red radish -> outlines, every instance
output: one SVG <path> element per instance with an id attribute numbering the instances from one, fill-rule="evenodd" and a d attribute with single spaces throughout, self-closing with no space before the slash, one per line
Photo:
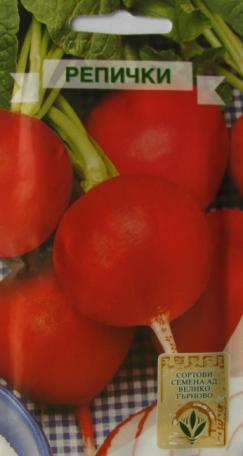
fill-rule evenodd
<path id="1" fill-rule="evenodd" d="M 63 143 L 55 133 L 42 122 L 37 119 L 21 114 L 17 114 L 6 111 L 0 109 L 0 214 L 0 256 L 4 257 L 19 256 L 37 247 L 48 238 L 55 229 L 67 206 L 70 198 L 72 187 L 72 166 Z"/>
<path id="2" fill-rule="evenodd" d="M 92 111 L 87 122 L 88 131 L 100 145 L 117 168 L 120 174 L 129 174 L 140 173 L 158 176 L 168 179 L 193 195 L 202 207 L 207 207 L 213 200 L 219 188 L 227 166 L 229 143 L 227 128 L 223 115 L 217 106 L 205 106 L 197 104 L 197 94 L 195 90 L 190 92 L 178 91 L 124 91 L 113 93 L 102 100 Z"/>
<path id="3" fill-rule="evenodd" d="M 210 213 L 207 217 L 208 222 L 212 236 L 213 243 L 215 247 L 213 272 L 209 286 L 205 294 L 196 305 L 191 308 L 188 312 L 173 323 L 172 328 L 177 345 L 180 352 L 203 352 L 220 351 L 224 349 L 240 320 L 243 314 L 243 211 L 239 210 L 223 210 Z"/>
<path id="4" fill-rule="evenodd" d="M 230 161 L 231 168 L 231 172 L 234 182 L 242 195 L 243 193 L 243 114 L 233 125 L 231 132 L 231 163 Z"/>
<path id="5" fill-rule="evenodd" d="M 133 329 L 111 328 L 91 321 L 83 317 L 75 311 L 60 290 L 52 270 L 48 269 L 34 276 L 19 278 L 13 282 L 0 284 L 0 345 L 5 348 L 0 351 L 0 375 L 23 393 L 42 403 L 55 404 L 85 405 L 106 386 L 113 376 L 126 354 L 130 345 L 133 333 Z"/>
<path id="6" fill-rule="evenodd" d="M 71 296 L 80 312 L 92 319 L 109 324 L 125 326 L 142 325 L 151 325 L 158 334 L 161 328 L 166 332 L 166 320 L 172 320 L 182 314 L 193 305 L 203 291 L 207 283 L 210 267 L 210 245 L 205 218 L 189 196 L 182 197 L 179 190 L 171 184 L 156 177 L 142 176 L 120 176 L 100 185 L 78 200 L 66 213 L 58 229 L 54 247 L 54 263 L 57 274 L 64 291 Z M 172 344 L 171 334 L 163 334 L 163 344 Z"/>
<path id="7" fill-rule="evenodd" d="M 95 447 L 91 415 L 89 409 L 89 403 L 106 385 L 111 379 L 126 355 L 132 340 L 133 330 L 129 328 L 113 328 L 93 322 L 79 315 L 72 307 L 60 290 L 53 272 L 50 268 L 46 268 L 37 275 L 26 276 L 0 285 L 0 343 L 3 348 L 0 352 L 0 375 L 21 392 L 33 399 L 48 404 L 69 404 L 76 407 L 76 414 L 83 440 L 84 455 L 89 456 L 94 455 Z"/>

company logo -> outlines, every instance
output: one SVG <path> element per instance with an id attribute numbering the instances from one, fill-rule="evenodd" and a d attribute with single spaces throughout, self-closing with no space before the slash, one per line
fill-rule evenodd
<path id="1" fill-rule="evenodd" d="M 179 409 L 173 422 L 174 425 L 178 426 L 182 437 L 189 441 L 192 446 L 202 438 L 205 437 L 210 437 L 212 430 L 212 426 L 216 419 L 215 415 L 209 407 L 202 403 L 191 402 L 185 406 Z"/>

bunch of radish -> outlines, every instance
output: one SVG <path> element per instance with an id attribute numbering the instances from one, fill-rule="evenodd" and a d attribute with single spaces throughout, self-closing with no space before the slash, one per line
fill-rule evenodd
<path id="1" fill-rule="evenodd" d="M 222 112 L 216 106 L 199 106 L 193 92 L 122 92 L 108 96 L 92 110 L 87 121 L 87 131 L 67 101 L 55 91 L 42 96 L 42 102 L 30 107 L 24 104 L 0 111 L 0 255 L 4 260 L 21 256 L 24 264 L 28 263 L 28 253 L 38 248 L 54 234 L 53 264 L 38 264 L 34 271 L 26 269 L 16 276 L 4 280 L 0 287 L 0 341 L 3 348 L 0 354 L 0 375 L 27 396 L 44 404 L 68 404 L 74 406 L 83 433 L 86 455 L 95 453 L 88 404 L 108 383 L 122 362 L 130 346 L 135 326 L 147 325 L 152 328 L 165 351 L 174 353 L 177 349 L 173 334 L 180 350 L 222 350 L 242 315 L 241 292 L 235 293 L 239 289 L 240 257 L 242 214 L 234 211 L 205 216 L 202 210 L 212 202 L 218 191 L 228 163 L 229 137 Z M 196 317 L 207 323 L 208 311 L 215 299 L 226 271 L 232 284 L 232 293 L 225 297 L 224 305 L 231 315 L 222 334 L 222 321 L 218 317 L 221 308 L 216 304 L 208 328 L 207 346 L 191 345 Z M 238 187 L 243 192 L 243 175 L 241 163 L 242 139 L 242 119 L 232 130 L 231 170 Z M 28 34 L 20 58 L 21 67 L 31 69 L 31 42 Z M 59 51 L 44 36 L 41 59 L 53 58 Z M 42 26 L 33 20 L 31 34 L 42 35 Z M 221 247 L 226 244 L 228 249 L 226 258 L 218 257 Z M 226 221 L 229 231 L 227 235 L 222 231 Z"/>
<path id="2" fill-rule="evenodd" d="M 85 454 L 92 454 L 94 450 L 92 427 L 88 404 L 110 381 L 128 352 L 133 336 L 133 328 L 113 328 L 88 320 L 75 311 L 72 301 L 62 293 L 50 260 L 48 265 L 43 261 L 39 262 L 39 254 L 46 250 L 45 241 L 49 243 L 71 201 L 93 186 L 108 179 L 115 169 L 96 144 L 91 141 L 80 120 L 67 101 L 56 91 L 47 92 L 42 90 L 38 102 L 13 104 L 10 110 L 0 110 L 0 192 L 0 258 L 10 266 L 10 273 L 0 285 L 0 322 L 1 334 L 0 375 L 27 397 L 45 404 L 67 404 L 73 406 L 82 432 Z M 40 67 L 36 68 L 46 58 L 61 58 L 62 52 L 51 41 L 47 30 L 33 18 L 19 55 L 18 70 L 34 72 L 40 71 Z"/>

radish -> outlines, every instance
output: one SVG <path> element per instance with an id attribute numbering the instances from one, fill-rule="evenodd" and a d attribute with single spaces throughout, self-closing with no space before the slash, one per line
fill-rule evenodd
<path id="1" fill-rule="evenodd" d="M 0 315 L 1 329 L 0 333 L 1 345 L 5 349 L 0 351 L 0 375 L 22 392 L 35 400 L 49 404 L 86 404 L 96 395 L 100 392 L 113 376 L 126 354 L 130 345 L 133 331 L 129 328 L 111 328 L 88 320 L 76 312 L 62 294 L 52 271 L 48 269 L 35 276 L 19 278 L 14 283 L 2 283 L 0 289 Z"/>
<path id="2" fill-rule="evenodd" d="M 231 155 L 230 159 L 231 172 L 233 180 L 240 193 L 243 194 L 243 114 L 233 125 L 231 132 Z"/>
<path id="3" fill-rule="evenodd" d="M 88 404 L 107 384 L 111 379 L 123 360 L 131 344 L 133 333 L 132 329 L 115 328 L 107 327 L 84 318 L 75 311 L 60 290 L 53 272 L 50 268 L 46 268 L 36 275 L 24 276 L 9 283 L 0 284 L 0 344 L 2 348 L 0 352 L 0 375 L 19 391 L 32 399 L 45 404 L 68 404 L 77 408 L 77 415 L 80 427 L 83 434 L 86 454 L 90 454 L 93 443 L 91 420 L 89 413 Z"/>
<path id="4" fill-rule="evenodd" d="M 21 114 L 17 114 L 6 111 L 0 109 L 0 215 L 0 256 L 5 257 L 19 256 L 34 249 L 44 242 L 56 228 L 70 200 L 73 178 L 72 167 L 64 144 L 58 136 L 42 122 L 37 119 Z"/>
<path id="5" fill-rule="evenodd" d="M 142 176 L 119 176 L 100 185 L 73 204 L 66 213 L 59 227 L 54 246 L 54 263 L 59 281 L 64 290 L 72 299 L 79 311 L 90 318 L 108 324 L 124 326 L 151 325 L 163 345 L 171 349 L 175 348 L 167 323 L 182 314 L 195 303 L 207 284 L 210 267 L 210 245 L 205 218 L 189 196 L 182 197 L 179 190 L 171 184 L 156 177 Z"/>
<path id="6" fill-rule="evenodd" d="M 214 249 L 214 262 L 213 271 L 209 286 L 206 292 L 196 305 L 191 308 L 188 312 L 172 324 L 172 329 L 179 351 L 184 352 L 206 352 L 221 351 L 225 347 L 239 322 L 243 314 L 243 211 L 239 210 L 227 210 L 217 211 L 207 215 L 208 224 L 211 232 Z"/>
<path id="7" fill-rule="evenodd" d="M 219 188 L 227 166 L 229 142 L 226 124 L 223 115 L 218 107 L 198 105 L 196 90 L 190 92 L 178 91 L 122 91 L 106 96 L 91 112 L 86 123 L 89 134 L 97 141 L 114 164 L 120 174 L 129 174 L 140 173 L 164 177 L 192 194 L 203 208 L 207 207 L 213 200 Z"/>

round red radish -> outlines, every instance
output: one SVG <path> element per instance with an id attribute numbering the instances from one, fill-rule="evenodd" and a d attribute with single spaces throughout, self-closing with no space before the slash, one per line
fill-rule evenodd
<path id="1" fill-rule="evenodd" d="M 211 233 L 214 246 L 214 260 L 213 271 L 209 286 L 205 294 L 194 307 L 172 324 L 172 329 L 178 348 L 179 352 L 203 352 L 222 351 L 225 347 L 239 322 L 243 314 L 243 211 L 239 210 L 223 210 L 210 213 L 207 218 Z"/>
<path id="2" fill-rule="evenodd" d="M 218 107 L 201 105 L 197 104 L 197 91 L 123 91 L 111 94 L 102 100 L 91 112 L 87 122 L 87 128 L 90 134 L 100 145 L 117 168 L 120 174 L 129 174 L 140 173 L 164 177 L 192 194 L 198 201 L 201 207 L 207 207 L 213 200 L 219 188 L 227 166 L 229 143 L 227 128 L 223 115 Z"/>
<path id="3" fill-rule="evenodd" d="M 63 143 L 55 133 L 40 120 L 21 114 L 17 114 L 6 111 L 0 109 L 0 249 L 0 257 L 18 256 L 34 249 L 44 242 L 55 229 L 67 206 L 70 198 L 72 187 L 72 167 L 67 152 Z"/>
<path id="4" fill-rule="evenodd" d="M 131 343 L 133 333 L 132 329 L 112 328 L 96 323 L 86 319 L 76 312 L 60 290 L 53 272 L 48 269 L 34 276 L 18 279 L 10 284 L 0 284 L 0 344 L 2 348 L 0 352 L 0 375 L 21 392 L 42 403 L 80 405 L 87 403 L 102 390 L 111 379 L 123 360 Z"/>
<path id="5" fill-rule="evenodd" d="M 71 296 L 80 312 L 93 319 L 110 324 L 119 325 L 149 325 L 163 314 L 167 314 L 170 320 L 176 318 L 188 309 L 202 293 L 207 283 L 210 266 L 210 246 L 205 218 L 190 197 L 182 197 L 179 190 L 171 184 L 156 177 L 142 176 L 120 176 L 100 185 L 78 200 L 66 213 L 58 229 L 54 247 L 54 264 L 61 285 L 67 294 Z"/>
<path id="6" fill-rule="evenodd" d="M 235 184 L 242 195 L 243 193 L 243 114 L 234 124 L 231 131 L 231 158 L 230 156 L 231 173 Z"/>

